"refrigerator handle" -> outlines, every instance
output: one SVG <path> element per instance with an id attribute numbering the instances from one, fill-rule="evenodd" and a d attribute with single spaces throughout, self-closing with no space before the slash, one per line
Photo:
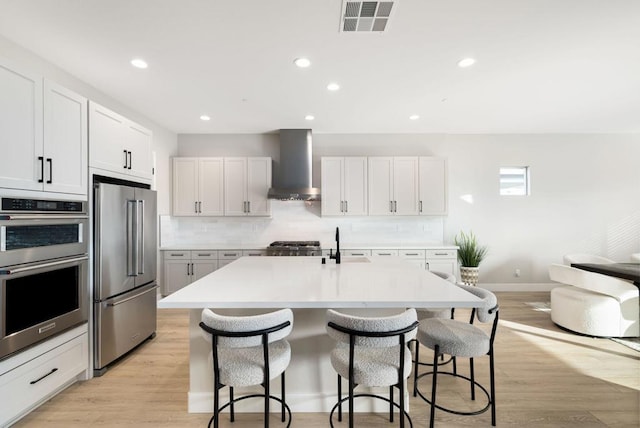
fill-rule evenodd
<path id="1" fill-rule="evenodd" d="M 138 268 L 138 252 L 137 237 L 138 231 L 137 222 L 138 212 L 136 200 L 127 200 L 127 276 L 137 276 Z"/>
<path id="2" fill-rule="evenodd" d="M 145 212 L 144 200 L 138 200 L 139 208 L 137 213 L 138 215 L 137 224 L 138 222 L 137 229 L 138 263 L 137 274 L 144 274 L 145 255 L 144 248 L 144 228 L 145 230 L 144 221 L 144 210 Z"/>

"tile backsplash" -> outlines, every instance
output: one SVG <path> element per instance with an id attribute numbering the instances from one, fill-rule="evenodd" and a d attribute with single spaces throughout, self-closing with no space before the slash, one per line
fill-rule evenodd
<path id="1" fill-rule="evenodd" d="M 188 248 L 192 246 L 236 246 L 240 248 L 262 248 L 277 240 L 319 240 L 324 248 L 334 247 L 335 228 L 340 227 L 341 244 L 353 248 L 359 245 L 420 246 L 427 244 L 437 245 L 443 243 L 445 217 L 320 217 L 320 202 L 284 201 L 271 201 L 272 211 L 272 218 L 248 217 L 182 217 L 160 216 L 160 243 L 162 247 L 181 247 Z"/>

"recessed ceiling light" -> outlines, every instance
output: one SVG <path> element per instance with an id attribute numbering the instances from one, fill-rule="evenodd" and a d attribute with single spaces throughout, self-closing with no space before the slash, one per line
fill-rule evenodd
<path id="1" fill-rule="evenodd" d="M 294 60 L 294 64 L 300 68 L 306 68 L 310 66 L 311 64 L 310 60 L 306 58 L 297 58 Z"/>
<path id="2" fill-rule="evenodd" d="M 419 115 L 415 114 L 412 115 L 408 117 L 410 118 L 408 119 L 413 120 L 417 120 L 421 117 Z"/>
<path id="3" fill-rule="evenodd" d="M 210 120 L 210 116 L 206 115 L 201 115 L 200 118 L 202 121 L 208 121 Z"/>
<path id="4" fill-rule="evenodd" d="M 471 58 L 466 58 L 459 61 L 458 64 L 459 67 L 464 68 L 468 67 L 472 65 L 476 62 L 475 59 Z"/>
<path id="5" fill-rule="evenodd" d="M 306 115 L 305 118 L 305 120 L 311 121 L 315 119 L 316 118 L 312 115 Z"/>
<path id="6" fill-rule="evenodd" d="M 340 89 L 340 86 L 336 83 L 330 83 L 329 85 L 328 83 L 327 89 L 330 91 L 336 91 Z"/>
<path id="7" fill-rule="evenodd" d="M 134 58 L 136 59 L 131 60 L 131 64 L 135 67 L 141 69 L 146 69 L 148 66 L 147 62 L 142 59 L 138 58 Z"/>

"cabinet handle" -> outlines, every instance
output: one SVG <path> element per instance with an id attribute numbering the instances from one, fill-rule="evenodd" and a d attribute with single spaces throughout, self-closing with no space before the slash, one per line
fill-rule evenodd
<path id="1" fill-rule="evenodd" d="M 40 156 L 39 155 L 38 160 L 40 163 L 40 177 L 38 180 L 39 183 L 43 183 L 44 181 L 44 157 Z"/>
<path id="2" fill-rule="evenodd" d="M 123 150 L 124 154 L 124 169 L 127 169 L 127 150 Z"/>
<path id="3" fill-rule="evenodd" d="M 397 201 L 394 201 L 394 213 L 398 212 L 397 211 Z"/>
<path id="4" fill-rule="evenodd" d="M 226 257 L 230 257 L 237 256 L 237 253 L 224 253 L 225 258 Z"/>
<path id="5" fill-rule="evenodd" d="M 198 253 L 197 255 L 201 257 L 209 257 L 212 255 L 209 253 L 206 254 L 202 253 Z"/>
<path id="6" fill-rule="evenodd" d="M 47 158 L 46 161 L 48 163 L 49 167 L 49 178 L 46 182 L 47 184 L 51 184 L 52 182 L 52 158 Z"/>
<path id="7" fill-rule="evenodd" d="M 449 254 L 447 253 L 435 253 L 435 255 L 440 256 L 445 256 Z"/>
<path id="8" fill-rule="evenodd" d="M 170 255 L 174 257 L 178 257 L 179 256 L 181 257 L 185 255 L 186 254 L 180 253 L 171 253 Z"/>
<path id="9" fill-rule="evenodd" d="M 198 201 L 195 201 L 194 204 L 194 213 L 198 213 Z"/>
<path id="10" fill-rule="evenodd" d="M 393 201 L 390 201 L 390 212 L 393 212 Z"/>
<path id="11" fill-rule="evenodd" d="M 132 168 L 132 152 L 130 151 L 128 151 L 128 167 L 127 169 L 131 170 Z"/>
<path id="12" fill-rule="evenodd" d="M 421 200 L 419 202 L 419 212 L 423 212 L 423 204 Z"/>
<path id="13" fill-rule="evenodd" d="M 344 212 L 344 211 L 343 207 L 344 201 L 340 201 L 340 212 Z"/>
<path id="14" fill-rule="evenodd" d="M 30 382 L 30 385 L 33 385 L 39 382 L 45 378 L 49 376 L 58 370 L 58 368 L 53 368 L 50 372 L 44 375 L 37 379 Z"/>
<path id="15" fill-rule="evenodd" d="M 202 213 L 202 208 L 201 210 L 202 204 L 202 203 L 200 200 L 198 203 L 198 213 Z"/>
<path id="16" fill-rule="evenodd" d="M 391 253 L 378 253 L 379 256 L 391 256 Z"/>
<path id="17" fill-rule="evenodd" d="M 349 212 L 348 211 L 348 201 L 345 201 L 345 213 Z"/>
<path id="18" fill-rule="evenodd" d="M 364 253 L 351 253 L 352 256 L 364 256 Z"/>
<path id="19" fill-rule="evenodd" d="M 409 256 L 418 256 L 418 253 L 407 253 L 404 255 Z"/>

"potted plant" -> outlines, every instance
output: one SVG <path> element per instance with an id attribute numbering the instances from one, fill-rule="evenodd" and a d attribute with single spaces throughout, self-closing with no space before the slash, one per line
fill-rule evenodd
<path id="1" fill-rule="evenodd" d="M 455 244 L 458 246 L 458 259 L 460 263 L 460 274 L 462 282 L 469 285 L 476 285 L 478 281 L 479 269 L 479 265 L 487 254 L 487 247 L 479 245 L 475 236 L 471 230 L 467 235 L 462 231 L 454 239 Z"/>

